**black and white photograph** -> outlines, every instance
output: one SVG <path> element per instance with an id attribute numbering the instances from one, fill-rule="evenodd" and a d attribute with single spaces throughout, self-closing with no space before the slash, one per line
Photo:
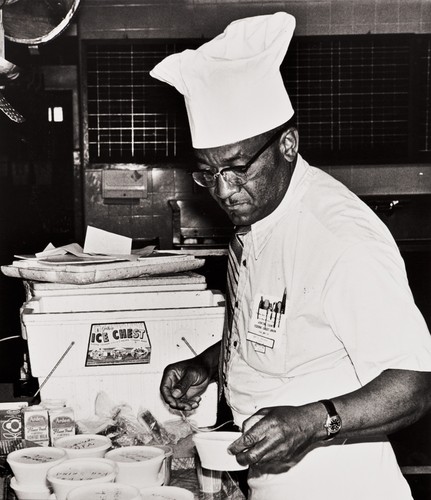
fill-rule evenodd
<path id="1" fill-rule="evenodd" d="M 431 500 L 431 0 L 0 0 L 0 500 Z"/>

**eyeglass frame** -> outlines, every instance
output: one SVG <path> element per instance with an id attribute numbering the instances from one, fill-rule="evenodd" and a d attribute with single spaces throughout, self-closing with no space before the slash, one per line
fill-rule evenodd
<path id="1" fill-rule="evenodd" d="M 203 184 L 196 179 L 195 175 L 212 173 L 207 169 L 190 172 L 195 183 L 202 187 L 208 188 L 212 188 L 216 186 L 218 177 L 221 176 L 228 183 L 232 185 L 241 186 L 248 182 L 247 176 L 247 172 L 249 169 L 259 158 L 275 141 L 281 134 L 284 129 L 280 128 L 267 140 L 245 165 L 240 165 L 223 167 L 217 172 L 211 175 L 213 176 L 212 180 L 213 184 L 209 185 Z M 233 183 L 229 181 L 229 179 L 223 176 L 224 172 L 230 172 L 240 171 L 241 174 L 245 174 L 244 181 L 240 183 Z M 237 179 L 242 181 L 242 177 L 237 177 Z"/>

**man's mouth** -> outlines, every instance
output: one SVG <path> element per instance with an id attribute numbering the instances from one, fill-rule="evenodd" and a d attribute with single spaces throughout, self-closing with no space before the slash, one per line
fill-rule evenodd
<path id="1" fill-rule="evenodd" d="M 246 204 L 246 202 L 235 202 L 231 203 L 224 203 L 224 208 L 225 206 L 226 210 L 235 210 L 237 207 L 242 206 Z"/>

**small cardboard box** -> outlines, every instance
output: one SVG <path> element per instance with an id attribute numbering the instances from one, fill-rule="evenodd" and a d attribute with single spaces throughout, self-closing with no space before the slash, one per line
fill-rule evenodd
<path id="1" fill-rule="evenodd" d="M 25 439 L 44 446 L 49 446 L 49 432 L 48 411 L 45 409 L 37 405 L 38 406 L 31 406 L 22 410 L 23 417 L 24 433 Z"/>
<path id="2" fill-rule="evenodd" d="M 28 406 L 28 402 L 22 402 L 16 403 L 10 402 L 12 403 L 0 403 L 0 440 L 11 440 L 24 439 L 22 412 L 22 409 Z"/>

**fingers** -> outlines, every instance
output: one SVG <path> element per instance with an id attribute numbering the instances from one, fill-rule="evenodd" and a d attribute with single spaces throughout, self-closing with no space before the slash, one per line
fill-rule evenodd
<path id="1" fill-rule="evenodd" d="M 181 401 L 179 399 L 183 394 L 182 390 L 177 390 L 177 386 L 179 379 L 182 376 L 173 368 L 167 367 L 165 371 L 161 382 L 160 389 L 162 395 L 164 399 L 168 405 L 175 409 L 179 409 L 178 403 Z"/>
<path id="2" fill-rule="evenodd" d="M 250 417 L 243 422 L 242 426 L 242 430 L 243 434 L 240 438 L 235 441 L 230 445 L 229 450 L 232 454 L 236 454 L 243 451 L 253 445 L 257 443 L 260 439 L 253 432 L 249 432 L 255 424 L 256 425 L 264 416 L 264 410 L 260 410 L 260 411 Z"/>
<path id="3" fill-rule="evenodd" d="M 195 383 L 196 375 L 189 370 L 184 373 L 183 378 L 180 378 L 172 388 L 172 397 L 177 400 L 182 399 L 187 393 L 190 387 Z"/>
<path id="4" fill-rule="evenodd" d="M 201 398 L 197 396 L 195 396 L 187 399 L 177 400 L 176 403 L 176 408 L 186 412 L 192 411 L 198 407 L 201 400 Z"/>
<path id="5" fill-rule="evenodd" d="M 275 461 L 279 460 L 279 444 L 283 437 L 279 433 L 279 426 L 274 424 L 273 419 L 267 414 L 271 411 L 267 409 L 262 409 L 243 423 L 243 435 L 229 447 L 229 451 L 234 454 L 241 465 L 246 465 L 259 464 L 260 467 L 262 462 Z"/>
<path id="6" fill-rule="evenodd" d="M 198 407 L 201 400 L 199 393 L 203 391 L 196 386 L 197 378 L 195 371 L 194 370 L 176 365 L 172 365 L 167 367 L 163 376 L 160 388 L 161 394 L 168 405 L 172 408 L 177 410 L 190 411 L 195 409 Z"/>
<path id="7" fill-rule="evenodd" d="M 267 451 L 268 445 L 265 437 L 248 432 L 230 446 L 229 450 L 236 455 L 237 461 L 244 466 L 254 464 L 260 461 Z"/>

